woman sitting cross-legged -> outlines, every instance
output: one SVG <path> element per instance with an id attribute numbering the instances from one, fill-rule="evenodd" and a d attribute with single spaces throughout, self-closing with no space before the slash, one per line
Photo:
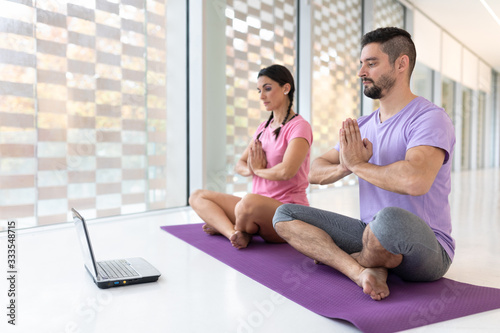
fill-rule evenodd
<path id="1" fill-rule="evenodd" d="M 285 242 L 277 235 L 271 223 L 277 207 L 285 203 L 309 205 L 306 194 L 310 161 L 310 148 L 313 138 L 310 124 L 292 109 L 295 87 L 292 75 L 286 67 L 279 65 L 273 65 L 261 70 L 258 75 L 257 89 L 266 110 L 271 113 L 269 119 L 259 126 L 251 141 L 236 164 L 235 171 L 242 176 L 252 177 L 253 192 L 242 197 L 206 190 L 197 190 L 190 196 L 189 203 L 206 224 L 202 227 L 205 232 L 212 235 L 221 234 L 228 238 L 236 249 L 246 248 L 254 233 L 259 235 L 267 242 Z"/>

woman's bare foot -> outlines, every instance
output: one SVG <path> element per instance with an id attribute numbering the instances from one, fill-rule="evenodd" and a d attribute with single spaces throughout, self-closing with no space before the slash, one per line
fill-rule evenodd
<path id="1" fill-rule="evenodd" d="M 216 229 L 212 227 L 207 224 L 204 224 L 202 227 L 203 231 L 208 234 L 211 235 L 220 235 L 221 233 Z"/>
<path id="2" fill-rule="evenodd" d="M 390 295 L 389 289 L 387 284 L 387 280 L 388 272 L 386 268 L 364 268 L 360 274 L 357 283 L 363 290 L 364 293 L 368 295 L 375 300 L 381 300 L 385 298 Z"/>
<path id="3" fill-rule="evenodd" d="M 233 247 L 239 249 L 245 248 L 249 245 L 248 244 L 252 238 L 252 235 L 242 231 L 235 231 L 235 233 L 233 233 L 229 239 Z"/>

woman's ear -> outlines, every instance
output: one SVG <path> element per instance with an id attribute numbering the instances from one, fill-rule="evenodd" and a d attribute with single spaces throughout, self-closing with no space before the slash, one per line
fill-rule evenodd
<path id="1" fill-rule="evenodd" d="M 284 93 L 286 95 L 290 92 L 291 86 L 289 83 L 287 83 L 283 85 Z"/>

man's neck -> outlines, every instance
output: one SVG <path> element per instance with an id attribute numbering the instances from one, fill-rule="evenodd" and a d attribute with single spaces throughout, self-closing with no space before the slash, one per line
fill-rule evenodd
<path id="1" fill-rule="evenodd" d="M 409 88 L 406 89 L 395 89 L 386 96 L 380 99 L 380 120 L 382 123 L 399 112 L 414 99 L 418 96 L 413 94 Z"/>

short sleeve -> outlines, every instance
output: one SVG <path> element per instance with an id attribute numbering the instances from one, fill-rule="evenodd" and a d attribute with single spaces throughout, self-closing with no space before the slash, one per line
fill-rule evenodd
<path id="1" fill-rule="evenodd" d="M 296 138 L 303 138 L 307 140 L 310 146 L 311 146 L 313 142 L 313 138 L 312 129 L 310 125 L 305 119 L 301 118 L 300 117 L 297 121 L 290 123 L 290 126 L 288 130 L 287 128 L 287 140 L 290 141 Z"/>
<path id="2" fill-rule="evenodd" d="M 447 114 L 441 109 L 437 109 L 420 114 L 412 123 L 411 122 L 407 146 L 407 149 L 419 146 L 433 146 L 444 150 L 446 155 L 445 156 L 444 164 L 447 163 L 452 152 L 455 142 L 454 128 L 451 120 Z"/>

